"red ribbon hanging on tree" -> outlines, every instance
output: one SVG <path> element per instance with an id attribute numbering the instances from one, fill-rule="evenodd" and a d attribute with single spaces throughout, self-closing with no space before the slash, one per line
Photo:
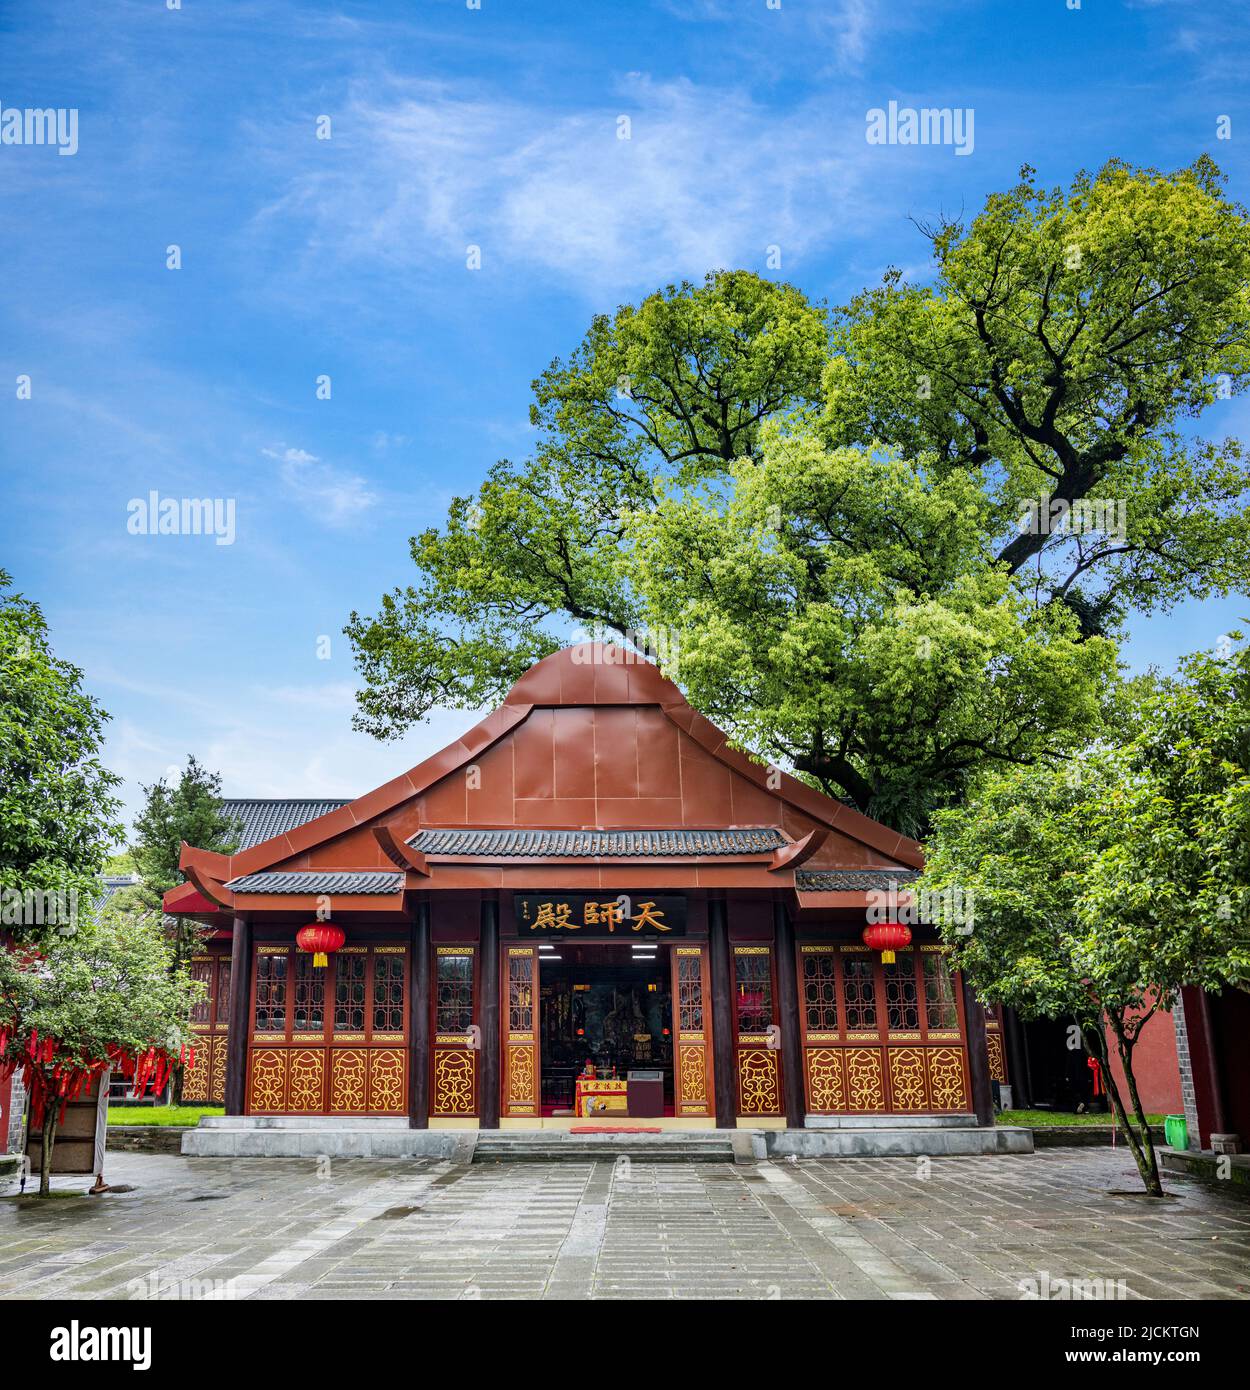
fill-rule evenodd
<path id="1" fill-rule="evenodd" d="M 1087 1065 L 1092 1073 L 1092 1094 L 1096 1099 L 1104 1094 L 1101 1075 L 1101 1067 L 1098 1059 L 1092 1056 L 1087 1059 Z"/>

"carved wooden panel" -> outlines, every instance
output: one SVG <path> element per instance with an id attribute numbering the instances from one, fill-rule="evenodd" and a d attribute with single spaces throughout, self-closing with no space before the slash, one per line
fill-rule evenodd
<path id="1" fill-rule="evenodd" d="M 212 1038 L 211 1063 L 208 1100 L 210 1104 L 224 1105 L 225 1095 L 226 1070 L 228 1051 L 227 1037 L 223 1032 Z"/>
<path id="2" fill-rule="evenodd" d="M 738 1055 L 739 1113 L 743 1115 L 774 1115 L 780 1113 L 782 1105 L 779 1081 L 778 1052 L 763 1047 L 739 1048 Z"/>
<path id="3" fill-rule="evenodd" d="M 842 1112 L 847 1108 L 843 1061 L 841 1051 L 836 1048 L 807 1048 L 806 1053 L 806 1066 L 807 1108 L 810 1113 L 831 1114 Z"/>
<path id="4" fill-rule="evenodd" d="M 851 1112 L 885 1111 L 886 1106 L 881 1049 L 877 1047 L 852 1047 L 844 1050 L 847 1082 L 848 1108 Z"/>
<path id="5" fill-rule="evenodd" d="M 893 1112 L 924 1111 L 926 1107 L 925 1065 L 923 1050 L 917 1047 L 891 1047 L 887 1049 L 891 1106 Z"/>
<path id="6" fill-rule="evenodd" d="M 673 1016 L 672 1027 L 675 1044 L 674 1100 L 676 1115 L 705 1116 L 713 1111 L 712 1068 L 712 1025 L 707 954 L 705 945 L 675 946 L 671 954 L 672 981 L 671 986 Z"/>
<path id="7" fill-rule="evenodd" d="M 931 1108 L 940 1111 L 966 1111 L 969 1106 L 964 1051 L 961 1047 L 934 1047 L 926 1049 L 927 1073 Z"/>
<path id="8" fill-rule="evenodd" d="M 288 1072 L 288 1110 L 293 1113 L 324 1113 L 325 1101 L 325 1050 L 321 1048 L 294 1048 L 289 1051 Z"/>
<path id="9" fill-rule="evenodd" d="M 205 1104 L 209 1102 L 212 1064 L 213 1038 L 207 1034 L 200 1034 L 193 1037 L 190 1044 L 194 1057 L 194 1062 L 189 1057 L 183 1073 L 183 1101 L 189 1104 Z"/>
<path id="10" fill-rule="evenodd" d="M 260 1047 L 252 1049 L 248 1109 L 250 1113 L 283 1113 L 286 1108 L 288 1070 L 288 1053 L 285 1049 Z"/>
<path id="11" fill-rule="evenodd" d="M 365 1048 L 333 1048 L 331 1052 L 329 1109 L 331 1113 L 364 1113 L 368 1107 L 367 1073 L 368 1069 L 368 1054 Z"/>
<path id="12" fill-rule="evenodd" d="M 434 1101 L 432 1113 L 438 1116 L 468 1116 L 476 1113 L 476 1052 L 470 1049 L 440 1048 L 435 1051 L 434 1072 Z"/>
<path id="13" fill-rule="evenodd" d="M 540 1052 L 537 1044 L 539 1019 L 538 961 L 536 948 L 529 946 L 509 946 L 501 961 L 501 996 L 504 1006 L 501 1012 L 501 1055 L 503 1059 L 502 1098 L 501 1113 L 506 1116 L 534 1116 L 540 1112 L 539 1085 Z"/>
<path id="14" fill-rule="evenodd" d="M 407 1113 L 406 1053 L 401 1048 L 374 1048 L 369 1055 L 368 1086 L 368 1109 L 374 1113 Z"/>

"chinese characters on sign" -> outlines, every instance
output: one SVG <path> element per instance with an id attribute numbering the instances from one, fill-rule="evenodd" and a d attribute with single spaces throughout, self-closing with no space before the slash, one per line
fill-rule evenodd
<path id="1" fill-rule="evenodd" d="M 598 895 L 568 895 L 518 894 L 515 898 L 516 919 L 521 932 L 578 932 L 585 936 L 639 935 L 644 936 L 685 935 L 685 901 L 683 897 L 602 893 Z"/>

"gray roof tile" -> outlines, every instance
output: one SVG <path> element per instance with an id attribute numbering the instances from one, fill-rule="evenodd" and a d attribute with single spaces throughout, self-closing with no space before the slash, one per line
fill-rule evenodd
<path id="1" fill-rule="evenodd" d="M 788 843 L 776 828 L 580 830 L 465 829 L 422 829 L 408 841 L 410 846 L 427 855 L 467 855 L 496 858 L 535 857 L 634 857 L 661 858 L 721 856 L 768 853 Z"/>
<path id="2" fill-rule="evenodd" d="M 901 886 L 909 883 L 919 876 L 918 871 L 900 868 L 867 870 L 796 870 L 796 886 L 799 891 L 807 892 L 820 891 L 887 891 L 892 882 Z"/>
<path id="3" fill-rule="evenodd" d="M 225 798 L 223 802 L 224 813 L 241 825 L 240 839 L 236 851 L 247 849 L 263 841 L 285 833 L 320 816 L 350 803 L 344 799 L 270 798 Z"/>
<path id="4" fill-rule="evenodd" d="M 301 894 L 378 895 L 398 892 L 404 885 L 404 874 L 397 872 L 365 872 L 303 871 L 299 872 L 260 872 L 236 878 L 225 885 L 232 892 L 246 894 Z"/>

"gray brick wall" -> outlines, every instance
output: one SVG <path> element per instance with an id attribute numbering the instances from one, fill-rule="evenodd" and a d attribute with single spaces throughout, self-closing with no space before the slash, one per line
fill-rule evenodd
<path id="1" fill-rule="evenodd" d="M 1182 1086 L 1183 1106 L 1187 1125 L 1189 1149 L 1196 1151 L 1200 1149 L 1200 1135 L 1192 1061 L 1189 1048 L 1183 999 L 1178 996 L 1172 1015 L 1175 1027 L 1177 1055 Z"/>
<path id="2" fill-rule="evenodd" d="M 12 1079 L 11 1108 L 9 1115 L 9 1131 L 7 1136 L 0 1136 L 5 1142 L 0 1148 L 0 1152 L 18 1153 L 23 1151 L 23 1120 L 26 1096 L 21 1077 L 15 1075 Z"/>

